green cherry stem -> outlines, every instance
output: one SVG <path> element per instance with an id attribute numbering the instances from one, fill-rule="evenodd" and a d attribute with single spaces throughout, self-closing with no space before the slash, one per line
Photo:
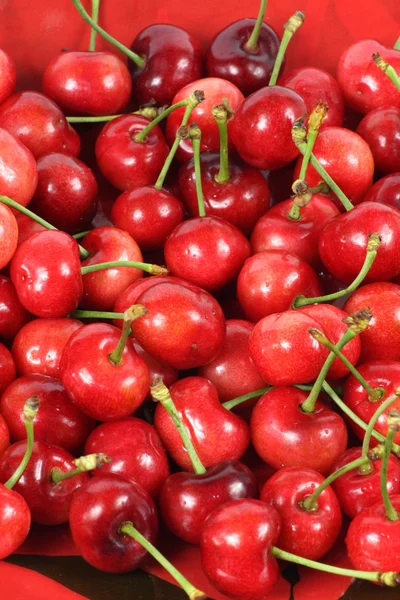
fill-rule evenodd
<path id="1" fill-rule="evenodd" d="M 200 128 L 196 123 L 192 123 L 188 130 L 188 134 L 192 142 L 193 150 L 193 157 L 195 173 L 195 181 L 198 204 L 198 208 L 199 216 L 202 217 L 206 216 L 204 199 L 202 187 L 201 172 L 200 154 L 201 144 L 201 132 Z"/>
<path id="2" fill-rule="evenodd" d="M 271 75 L 270 80 L 268 85 L 271 86 L 275 85 L 277 81 L 282 64 L 285 53 L 290 41 L 294 34 L 304 21 L 305 17 L 304 13 L 300 11 L 296 11 L 290 18 L 284 26 L 284 31 L 274 66 L 273 71 Z"/>
<path id="3" fill-rule="evenodd" d="M 328 109 L 328 104 L 321 102 L 319 102 L 312 111 L 308 120 L 307 144 L 305 154 L 304 152 L 299 178 L 301 180 L 306 180 L 307 169 L 312 154 L 313 148 L 321 126 L 326 116 Z"/>
<path id="4" fill-rule="evenodd" d="M 69 123 L 97 123 L 108 122 L 122 116 L 126 116 L 126 114 L 120 114 L 111 115 L 91 116 L 67 116 L 66 118 Z M 151 120 L 154 120 L 157 116 L 163 112 L 162 110 L 159 114 L 157 107 L 156 109 L 154 106 L 144 106 L 135 111 L 127 114 L 138 114 L 146 117 Z"/>
<path id="5" fill-rule="evenodd" d="M 393 47 L 393 49 L 398 50 L 400 50 L 400 36 L 396 41 Z"/>
<path id="6" fill-rule="evenodd" d="M 297 308 L 308 305 L 318 303 L 325 303 L 342 297 L 355 291 L 365 278 L 370 270 L 376 258 L 381 240 L 379 233 L 372 233 L 368 235 L 368 240 L 365 259 L 362 267 L 359 273 L 352 283 L 346 288 L 337 292 L 323 296 L 311 298 L 307 298 L 301 295 L 296 298 L 293 303 L 293 308 Z"/>
<path id="7" fill-rule="evenodd" d="M 218 174 L 215 175 L 216 182 L 222 184 L 230 180 L 229 162 L 228 133 L 227 124 L 233 114 L 227 103 L 223 103 L 212 108 L 212 113 L 219 129 L 220 143 L 220 168 Z"/>
<path id="8" fill-rule="evenodd" d="M 81 318 L 98 319 L 124 319 L 124 313 L 114 312 L 94 311 L 77 309 L 68 315 L 70 318 L 83 319 Z"/>
<path id="9" fill-rule="evenodd" d="M 189 598 L 189 600 L 204 600 L 208 597 L 204 593 L 193 586 L 159 551 L 156 547 L 151 544 L 134 526 L 131 522 L 126 522 L 121 525 L 119 531 L 121 535 L 129 536 L 141 545 L 177 582 L 185 592 Z"/>
<path id="10" fill-rule="evenodd" d="M 389 412 L 387 419 L 388 429 L 387 435 L 384 448 L 384 452 L 382 460 L 380 482 L 381 494 L 387 517 L 390 521 L 394 521 L 399 520 L 400 516 L 394 508 L 389 496 L 387 485 L 387 477 L 388 465 L 393 443 L 394 438 L 397 432 L 400 431 L 400 411 L 393 410 Z"/>
<path id="11" fill-rule="evenodd" d="M 178 412 L 168 389 L 164 384 L 160 378 L 152 384 L 150 389 L 153 400 L 160 403 L 169 414 L 177 429 L 181 437 L 192 464 L 194 472 L 197 474 L 203 474 L 207 472 L 201 461 L 196 451 L 185 426 Z"/>
<path id="12" fill-rule="evenodd" d="M 86 455 L 74 460 L 73 463 L 75 464 L 76 468 L 70 471 L 65 472 L 55 466 L 51 471 L 50 476 L 52 483 L 57 484 L 63 481 L 71 478 L 79 474 L 93 470 L 111 462 L 112 459 L 108 456 L 102 453 Z"/>
<path id="13" fill-rule="evenodd" d="M 131 332 L 131 323 L 135 320 L 143 316 L 149 312 L 143 305 L 138 304 L 132 306 L 124 312 L 123 322 L 123 326 L 120 337 L 119 341 L 115 349 L 109 355 L 109 361 L 115 366 L 121 365 L 123 361 L 122 358 L 124 350 L 128 341 L 129 336 Z"/>
<path id="14" fill-rule="evenodd" d="M 96 23 L 98 22 L 99 10 L 100 0 L 92 0 L 92 20 Z M 96 38 L 97 34 L 96 30 L 92 28 L 91 30 L 89 47 L 89 51 L 95 51 L 96 42 Z"/>
<path id="15" fill-rule="evenodd" d="M 75 239 L 78 240 L 83 238 L 92 230 L 88 230 L 86 231 L 77 233 L 71 236 Z"/>
<path id="16" fill-rule="evenodd" d="M 321 571 L 328 572 L 333 574 L 375 582 L 390 587 L 395 587 L 400 584 L 400 574 L 395 572 L 390 572 L 384 573 L 368 571 L 361 571 L 343 568 L 325 564 L 298 556 L 275 547 L 272 547 L 272 554 L 275 558 Z"/>
<path id="17" fill-rule="evenodd" d="M 37 396 L 33 396 L 25 402 L 23 415 L 27 438 L 27 444 L 25 452 L 21 462 L 12 476 L 4 484 L 4 488 L 12 489 L 19 480 L 26 468 L 29 462 L 32 453 L 34 441 L 34 419 L 39 409 L 39 399 Z"/>
<path id="18" fill-rule="evenodd" d="M 156 265 L 134 261 L 109 261 L 111 262 L 97 263 L 99 264 L 86 265 L 81 267 L 81 274 L 84 275 L 94 272 L 111 268 L 119 268 L 123 267 L 140 269 L 152 275 L 168 275 L 169 272 L 167 268 Z"/>
<path id="19" fill-rule="evenodd" d="M 195 92 L 190 97 L 174 104 L 170 106 L 154 118 L 144 129 L 137 133 L 134 137 L 135 141 L 140 142 L 145 142 L 147 136 L 153 128 L 159 124 L 163 120 L 169 116 L 172 112 L 179 108 L 188 106 L 190 102 L 196 105 L 198 104 L 196 94 L 199 92 Z"/>
<path id="20" fill-rule="evenodd" d="M 257 390 L 235 398 L 229 401 L 222 403 L 222 406 L 228 410 L 231 410 L 237 406 L 251 399 L 259 397 L 272 390 L 275 386 L 271 386 L 261 389 Z M 312 389 L 312 385 L 306 385 L 301 384 L 293 386 L 300 389 L 308 391 Z"/>
<path id="21" fill-rule="evenodd" d="M 90 16 L 84 8 L 80 0 L 72 0 L 75 7 L 80 14 L 83 19 L 101 36 L 124 54 L 135 63 L 138 68 L 144 68 L 145 64 L 144 58 L 133 52 L 125 46 L 119 42 L 98 25 Z"/>
<path id="22" fill-rule="evenodd" d="M 379 53 L 373 53 L 372 57 L 375 63 L 385 74 L 392 82 L 396 87 L 399 92 L 400 90 L 400 78 L 393 66 L 382 58 Z"/>
<path id="23" fill-rule="evenodd" d="M 256 54 L 258 51 L 258 43 L 260 32 L 264 21 L 268 0 L 261 0 L 258 14 L 257 19 L 252 32 L 247 42 L 243 45 L 243 49 L 247 52 L 251 54 Z"/>

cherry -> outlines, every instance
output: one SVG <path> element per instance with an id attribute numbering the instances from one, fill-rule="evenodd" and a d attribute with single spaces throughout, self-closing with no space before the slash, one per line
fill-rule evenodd
<path id="1" fill-rule="evenodd" d="M 309 66 L 310 67 L 301 67 L 290 71 L 279 78 L 279 85 L 296 91 L 304 100 L 309 115 L 318 102 L 323 102 L 329 105 L 329 110 L 321 128 L 335 126 L 342 126 L 344 118 L 344 101 L 343 94 L 336 80 L 328 72 L 318 68 Z"/>
<path id="2" fill-rule="evenodd" d="M 20 204 L 26 206 L 32 198 L 36 188 L 38 177 L 36 165 L 34 157 L 28 148 L 15 137 L 4 129 L 0 128 L 0 193 L 10 197 Z"/>
<path id="3" fill-rule="evenodd" d="M 394 173 L 400 171 L 400 105 L 399 108 L 378 108 L 368 113 L 362 120 L 357 128 L 357 132 L 368 144 L 372 153 L 376 170 L 382 173 Z"/>
<path id="4" fill-rule="evenodd" d="M 219 506 L 230 500 L 237 500 L 256 497 L 258 489 L 255 477 L 248 467 L 236 460 L 228 460 L 210 467 L 205 474 L 197 474 L 180 472 L 170 475 L 165 482 L 162 489 L 160 499 L 160 507 L 163 520 L 167 526 L 176 536 L 185 541 L 194 544 L 199 544 L 204 524 L 208 516 Z"/>
<path id="5" fill-rule="evenodd" d="M 1 395 L 9 385 L 16 377 L 16 368 L 14 360 L 12 355 L 5 345 L 0 343 L 0 393 Z"/>
<path id="6" fill-rule="evenodd" d="M 40 410 L 34 419 L 35 433 L 35 439 L 51 445 L 56 445 L 72 453 L 78 452 L 83 446 L 87 437 L 96 424 L 85 415 L 81 411 L 70 399 L 60 381 L 43 375 L 34 374 L 19 378 L 9 385 L 1 397 L 0 410 L 8 426 L 12 443 L 26 438 L 24 419 L 24 406 L 26 398 L 36 396 L 40 402 Z"/>
<path id="7" fill-rule="evenodd" d="M 243 320 L 234 319 L 226 321 L 226 335 L 224 343 L 220 352 L 214 360 L 199 368 L 197 372 L 200 377 L 207 379 L 215 386 L 220 401 L 224 402 L 232 399 L 255 391 L 261 389 L 265 386 L 265 382 L 258 373 L 248 353 L 248 343 L 250 335 L 254 328 L 253 324 Z"/>
<path id="8" fill-rule="evenodd" d="M 150 384 L 159 379 L 163 381 L 168 388 L 170 386 L 178 380 L 179 374 L 177 370 L 163 363 L 156 359 L 139 345 L 136 340 L 132 339 L 134 348 L 138 355 L 145 363 L 149 371 L 150 380 Z"/>
<path id="9" fill-rule="evenodd" d="M 29 314 L 20 302 L 13 283 L 11 282 L 10 278 L 4 275 L 0 275 L 0 338 L 8 342 L 12 340 L 24 324 L 28 322 L 29 318 Z"/>
<path id="10" fill-rule="evenodd" d="M 400 73 L 400 54 L 398 50 L 385 48 L 382 44 L 374 40 L 361 40 L 348 47 L 341 56 L 337 69 L 337 79 L 345 97 L 346 102 L 357 111 L 366 114 L 376 108 L 384 106 L 395 106 L 400 107 L 400 98 L 395 86 L 381 70 L 375 65 L 371 55 L 377 52 Z"/>
<path id="11" fill-rule="evenodd" d="M 78 156 L 80 151 L 80 139 L 78 134 L 69 124 L 60 108 L 51 99 L 36 91 L 22 91 L 9 97 L 7 101 L 0 105 L 0 127 L 12 134 L 24 144 L 32 153 L 36 159 L 51 152 L 57 152 L 73 156 Z"/>
<path id="12" fill-rule="evenodd" d="M 155 358 L 176 369 L 188 369 L 201 366 L 213 360 L 221 350 L 225 335 L 225 323 L 222 310 L 218 303 L 210 294 L 194 285 L 188 285 L 175 282 L 159 283 L 148 288 L 138 297 L 138 302 L 146 307 L 148 311 L 146 315 L 132 323 L 133 334 L 141 346 Z"/>
<path id="13" fill-rule="evenodd" d="M 18 225 L 15 216 L 7 206 L 3 204 L 0 204 L 0 269 L 4 268 L 11 260 L 16 250 L 18 242 Z"/>
<path id="14" fill-rule="evenodd" d="M 23 497 L 18 493 L 12 490 L 7 489 L 5 486 L 0 484 L 0 530 L 1 534 L 0 539 L 0 559 L 4 559 L 13 553 L 19 548 L 26 538 L 30 530 L 31 518 L 29 507 Z"/>
<path id="15" fill-rule="evenodd" d="M 42 319 L 38 318 L 28 323 L 21 328 L 15 337 L 12 348 L 13 355 L 19 375 L 27 375 L 38 374 L 59 379 L 60 375 L 59 365 L 64 348 L 68 340 L 73 333 L 82 326 L 81 322 L 75 319 L 70 318 L 52 319 Z"/>
<path id="16" fill-rule="evenodd" d="M 7 425 L 2 415 L 0 415 L 0 458 L 2 454 L 3 454 L 10 444 L 10 437 Z"/>
<path id="17" fill-rule="evenodd" d="M 319 296 L 322 291 L 317 275 L 308 263 L 289 253 L 277 250 L 261 252 L 247 259 L 239 274 L 237 282 L 237 292 L 239 301 L 248 319 L 256 322 L 268 315 L 289 309 L 294 299 L 300 294 Z"/>
<path id="18" fill-rule="evenodd" d="M 56 227 L 71 233 L 75 233 L 89 226 L 97 211 L 97 182 L 91 170 L 81 161 L 74 157 L 58 153 L 52 153 L 43 156 L 37 161 L 38 175 L 38 183 L 32 204 L 32 210 L 50 222 Z"/>
<path id="19" fill-rule="evenodd" d="M 83 294 L 83 287 L 80 269 L 79 247 L 76 241 L 67 234 L 59 231 L 44 231 L 32 235 L 21 244 L 14 255 L 11 264 L 11 278 L 17 292 L 19 300 L 27 310 L 39 317 L 54 318 L 65 316 L 77 307 Z"/>
<path id="20" fill-rule="evenodd" d="M 317 560 L 326 554 L 333 545 L 341 529 L 342 517 L 339 502 L 331 487 L 328 487 L 319 495 L 317 505 L 311 509 L 307 509 L 303 503 L 318 487 L 324 480 L 320 473 L 312 469 L 304 467 L 288 467 L 279 470 L 267 480 L 261 491 L 260 500 L 274 507 L 281 516 L 281 528 L 278 540 L 279 548 L 309 559 Z"/>
<path id="21" fill-rule="evenodd" d="M 18 246 L 22 244 L 26 239 L 35 233 L 46 230 L 46 227 L 45 227 L 27 215 L 18 212 L 15 216 L 17 221 L 18 229 Z"/>
<path id="22" fill-rule="evenodd" d="M 387 205 L 400 211 L 400 173 L 394 173 L 385 176 L 377 181 L 369 190 L 364 199 L 365 202 L 376 202 Z"/>
<path id="23" fill-rule="evenodd" d="M 301 208 L 299 220 L 288 217 L 293 203 L 291 199 L 278 203 L 265 213 L 256 223 L 251 236 L 251 246 L 254 254 L 269 250 L 278 250 L 287 252 L 307 262 L 315 268 L 320 264 L 318 245 L 320 235 L 326 223 L 340 213 L 334 204 L 323 195 L 318 193 L 313 195 L 311 201 L 305 206 Z"/>
<path id="24" fill-rule="evenodd" d="M 231 139 L 241 158 L 254 167 L 271 170 L 278 169 L 288 164 L 300 154 L 292 140 L 291 129 L 297 118 L 306 113 L 306 106 L 300 95 L 293 91 L 279 86 L 271 86 L 263 88 L 252 94 L 242 102 L 236 111 L 235 117 L 231 124 Z"/>
<path id="25" fill-rule="evenodd" d="M 0 84 L 0 103 L 4 102 L 12 93 L 14 89 L 16 82 L 16 68 L 13 60 L 4 50 L 0 49 L 0 71 L 1 75 Z"/>
<path id="26" fill-rule="evenodd" d="M 62 52 L 54 57 L 47 66 L 43 75 L 43 90 L 46 95 L 57 103 L 65 113 L 91 115 L 109 115 L 121 113 L 127 105 L 131 96 L 132 84 L 128 69 L 121 59 L 111 52 L 83 52 L 70 51 Z"/>

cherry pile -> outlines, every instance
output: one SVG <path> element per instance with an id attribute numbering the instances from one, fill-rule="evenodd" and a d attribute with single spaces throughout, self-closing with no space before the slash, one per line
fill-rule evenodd
<path id="1" fill-rule="evenodd" d="M 311 66 L 285 72 L 285 51 L 306 17 L 299 10 L 285 23 L 282 38 L 265 22 L 266 0 L 261 1 L 258 19 L 241 19 L 218 33 L 205 53 L 193 35 L 174 25 L 152 25 L 141 32 L 127 49 L 98 25 L 99 0 L 93 0 L 91 17 L 79 0 L 71 0 L 92 31 L 88 52 L 63 51 L 45 68 L 42 91 L 15 91 L 16 72 L 12 57 L 0 51 L 0 559 L 16 551 L 27 537 L 31 522 L 49 526 L 69 523 L 75 545 L 85 560 L 104 572 L 123 573 L 140 567 L 148 552 L 164 566 L 193 600 L 205 597 L 157 549 L 159 519 L 177 538 L 200 546 L 204 570 L 213 585 L 228 597 L 262 599 L 278 582 L 281 560 L 390 586 L 400 585 L 400 40 L 390 49 L 373 40 L 362 40 L 349 47 L 338 62 L 337 77 Z M 344 528 L 351 570 L 320 563 Z M 96 33 L 115 46 L 120 54 L 96 51 Z"/>

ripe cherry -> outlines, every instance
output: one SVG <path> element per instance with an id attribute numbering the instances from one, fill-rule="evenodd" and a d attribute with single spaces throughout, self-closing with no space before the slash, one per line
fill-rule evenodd
<path id="1" fill-rule="evenodd" d="M 11 260 L 15 253 L 18 242 L 18 225 L 15 217 L 8 206 L 4 204 L 0 204 L 0 269 L 4 268 Z"/>
<path id="2" fill-rule="evenodd" d="M 0 84 L 0 103 L 4 102 L 12 93 L 14 89 L 16 82 L 16 68 L 13 60 L 5 51 L 0 49 L 0 71 L 1 75 Z"/>
<path id="3" fill-rule="evenodd" d="M 372 153 L 376 170 L 382 173 L 395 173 L 400 171 L 400 105 L 397 109 L 392 107 L 384 108 L 378 108 L 368 113 L 362 120 L 357 128 L 357 132 L 368 144 Z"/>
<path id="4" fill-rule="evenodd" d="M 12 340 L 25 323 L 27 323 L 29 319 L 29 314 L 22 305 L 19 299 L 14 286 L 10 278 L 0 274 L 0 338 L 8 342 Z"/>
<path id="5" fill-rule="evenodd" d="M 35 191 L 38 179 L 36 164 L 34 157 L 28 148 L 8 131 L 0 128 L 0 193 L 11 198 L 23 206 L 27 206 L 32 198 Z"/>
<path id="6" fill-rule="evenodd" d="M 16 368 L 14 360 L 12 355 L 6 346 L 0 343 L 0 396 L 10 384 L 16 377 Z"/>
<path id="7" fill-rule="evenodd" d="M 364 199 L 365 202 L 376 202 L 388 205 L 400 211 L 400 173 L 394 173 L 385 176 L 377 181 L 369 190 Z"/>

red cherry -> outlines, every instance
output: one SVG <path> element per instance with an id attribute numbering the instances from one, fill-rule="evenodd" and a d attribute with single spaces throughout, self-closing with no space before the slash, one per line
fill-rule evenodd
<path id="1" fill-rule="evenodd" d="M 16 213 L 15 216 L 17 221 L 18 229 L 18 247 L 29 237 L 35 233 L 46 230 L 46 228 L 42 225 L 28 216 L 24 214 L 20 213 Z"/>
<path id="2" fill-rule="evenodd" d="M 11 282 L 10 278 L 0 274 L 0 338 L 8 342 L 12 340 L 24 324 L 28 322 L 29 318 L 29 314 L 22 305 L 19 299 L 13 283 Z"/>
<path id="3" fill-rule="evenodd" d="M 239 274 L 237 282 L 237 292 L 239 301 L 248 319 L 256 322 L 268 315 L 284 311 L 290 308 L 293 301 L 300 294 L 310 297 L 317 297 L 321 295 L 322 291 L 317 274 L 308 263 L 291 254 L 277 250 L 261 252 L 247 259 Z"/>
<path id="4" fill-rule="evenodd" d="M 50 318 L 64 317 L 77 307 L 83 294 L 83 287 L 80 266 L 79 247 L 77 242 L 68 234 L 58 231 L 44 231 L 32 235 L 19 246 L 11 262 L 11 278 L 20 300 L 24 307 L 36 316 Z"/>
<path id="5" fill-rule="evenodd" d="M 385 176 L 377 181 L 369 190 L 364 199 L 365 202 L 376 202 L 387 205 L 400 211 L 400 173 L 394 173 Z"/>
<path id="6" fill-rule="evenodd" d="M 177 370 L 157 360 L 137 343 L 136 340 L 132 339 L 133 346 L 138 355 L 145 363 L 149 371 L 150 380 L 150 384 L 154 383 L 157 380 L 161 379 L 166 386 L 169 387 L 178 380 L 179 374 Z M 149 399 L 150 393 L 149 391 L 148 397 Z"/>
<path id="7" fill-rule="evenodd" d="M 14 360 L 12 355 L 6 346 L 0 343 L 0 395 L 4 392 L 9 385 L 16 377 L 16 368 Z M 0 449 L 0 455 L 1 453 L 1 447 Z"/>
<path id="8" fill-rule="evenodd" d="M 23 497 L 14 491 L 8 489 L 4 486 L 0 484 L 0 559 L 6 558 L 17 550 L 25 540 L 30 530 L 31 519 L 29 507 Z"/>
<path id="9" fill-rule="evenodd" d="M 374 63 L 372 55 L 377 52 L 400 73 L 400 51 L 386 48 L 376 40 L 361 40 L 348 47 L 341 56 L 337 69 L 337 78 L 347 102 L 350 106 L 359 112 L 365 114 L 374 109 L 383 106 L 395 106 L 400 107 L 400 98 L 395 86 L 389 79 Z"/>
<path id="10" fill-rule="evenodd" d="M 115 54 L 108 52 L 82 52 L 70 51 L 61 53 L 54 57 L 45 70 L 43 77 L 43 92 L 51 98 L 67 113 L 74 113 L 88 115 L 110 115 L 117 114 L 123 111 L 130 99 L 132 87 L 131 80 L 127 67 Z"/>
<path id="11" fill-rule="evenodd" d="M 271 86 L 263 88 L 252 94 L 242 102 L 236 111 L 235 117 L 231 123 L 231 137 L 234 145 L 242 159 L 251 165 L 260 169 L 274 170 L 285 166 L 298 156 L 299 152 L 291 138 L 291 129 L 295 121 L 306 112 L 306 106 L 300 95 L 293 91 L 279 86 Z"/>
<path id="12" fill-rule="evenodd" d="M 129 66 L 132 76 L 134 96 L 140 106 L 153 100 L 158 105 L 175 104 L 174 96 L 184 87 L 201 77 L 202 71 L 202 53 L 201 46 L 195 38 L 182 28 L 172 25 L 163 23 L 152 25 L 142 30 L 137 36 L 131 45 L 131 49 L 146 61 L 142 69 L 130 61 Z"/>
<path id="13" fill-rule="evenodd" d="M 36 159 L 45 154 L 56 152 L 78 157 L 80 150 L 80 139 L 78 134 L 69 124 L 60 108 L 51 100 L 39 92 L 33 91 L 23 91 L 12 95 L 0 107 L 0 127 L 12 134 L 24 144 L 32 153 Z"/>
<path id="14" fill-rule="evenodd" d="M 382 173 L 394 173 L 400 171 L 400 105 L 399 108 L 378 108 L 368 113 L 362 120 L 357 128 L 357 132 L 368 144 L 371 150 L 374 160 L 375 168 Z"/>
<path id="15" fill-rule="evenodd" d="M 89 454 L 101 452 L 105 453 L 112 458 L 112 463 L 107 463 L 92 472 L 94 477 L 104 477 L 104 475 L 114 474 L 137 483 L 153 497 L 157 497 L 170 472 L 167 456 L 158 433 L 151 425 L 135 417 L 130 417 L 122 420 L 102 424 L 93 431 L 88 438 L 85 445 L 85 454 Z"/>
<path id="16" fill-rule="evenodd" d="M 13 60 L 5 51 L 0 49 L 0 71 L 1 75 L 0 82 L 0 103 L 4 102 L 12 93 L 14 89 L 16 82 L 16 68 Z"/>
<path id="17" fill-rule="evenodd" d="M 192 441 L 200 460 L 204 466 L 208 467 L 229 459 L 239 459 L 245 452 L 249 443 L 249 432 L 248 427 L 244 420 L 230 412 L 220 404 L 216 390 L 213 384 L 207 380 L 200 377 L 188 377 L 177 382 L 171 386 L 170 391 L 171 397 Z M 178 465 L 187 470 L 192 471 L 193 467 L 176 426 L 167 412 L 162 405 L 158 404 L 156 409 L 154 424 L 169 454 Z"/>
<path id="18" fill-rule="evenodd" d="M 0 457 L 1 457 L 10 444 L 10 437 L 7 425 L 2 415 L 0 415 Z"/>
<path id="19" fill-rule="evenodd" d="M 11 260 L 16 250 L 18 242 L 18 225 L 15 216 L 7 206 L 3 204 L 0 204 L 0 269 L 4 268 Z"/>
<path id="20" fill-rule="evenodd" d="M 132 187 L 140 187 L 154 184 L 163 166 L 169 150 L 163 134 L 160 128 L 156 126 L 150 131 L 144 142 L 137 142 L 134 137 L 150 123 L 146 117 L 136 114 L 122 116 L 112 120 L 104 127 L 96 141 L 95 152 L 98 165 L 105 178 L 114 186 L 122 191 Z"/>
<path id="21" fill-rule="evenodd" d="M 235 111 L 242 101 L 244 97 L 238 88 L 233 84 L 223 79 L 208 77 L 210 78 L 200 79 L 180 89 L 173 99 L 172 104 L 176 103 L 183 100 L 196 90 L 202 90 L 206 98 L 192 111 L 188 124 L 195 123 L 201 128 L 201 151 L 214 151 L 219 150 L 220 144 L 220 140 L 218 126 L 212 114 L 212 107 L 221 104 L 224 98 L 227 100 L 232 110 Z M 166 127 L 166 138 L 171 145 L 175 139 L 177 131 L 181 124 L 185 108 L 179 108 L 171 113 L 167 120 Z M 192 144 L 190 140 L 181 140 L 176 156 L 178 161 L 184 162 L 190 158 L 193 154 Z M 228 131 L 232 131 L 231 121 L 228 125 Z"/>
<path id="22" fill-rule="evenodd" d="M 344 117 L 344 101 L 343 94 L 338 83 L 328 72 L 318 68 L 309 66 L 295 69 L 284 74 L 279 80 L 279 85 L 296 91 L 304 100 L 308 115 L 313 110 L 318 102 L 323 102 L 328 104 L 329 109 L 327 115 L 323 121 L 321 128 L 336 126 L 342 126 Z"/>
<path id="23" fill-rule="evenodd" d="M 326 554 L 333 545 L 340 531 L 342 523 L 342 517 L 339 502 L 331 487 L 327 487 L 318 497 L 317 507 L 311 510 L 307 510 L 302 506 L 302 502 L 313 493 L 324 480 L 320 473 L 312 469 L 304 467 L 290 467 L 281 469 L 269 478 L 262 489 L 260 499 L 264 502 L 273 506 L 281 516 L 281 529 L 277 544 L 281 549 L 312 560 L 317 560 Z"/>
<path id="24" fill-rule="evenodd" d="M 32 198 L 35 191 L 38 179 L 36 164 L 34 157 L 27 147 L 6 130 L 0 128 L 0 193 L 11 198 L 23 206 L 27 206 Z"/>
<path id="25" fill-rule="evenodd" d="M 347 445 L 347 430 L 343 419 L 336 413 L 330 410 L 321 402 L 317 401 L 315 410 L 311 413 L 307 413 L 301 410 L 300 405 L 307 397 L 307 393 L 294 387 L 281 387 L 264 394 L 253 409 L 250 426 L 252 442 L 257 453 L 263 460 L 276 469 L 283 467 L 306 467 L 325 473 L 330 471 L 334 463 L 345 450 Z"/>

